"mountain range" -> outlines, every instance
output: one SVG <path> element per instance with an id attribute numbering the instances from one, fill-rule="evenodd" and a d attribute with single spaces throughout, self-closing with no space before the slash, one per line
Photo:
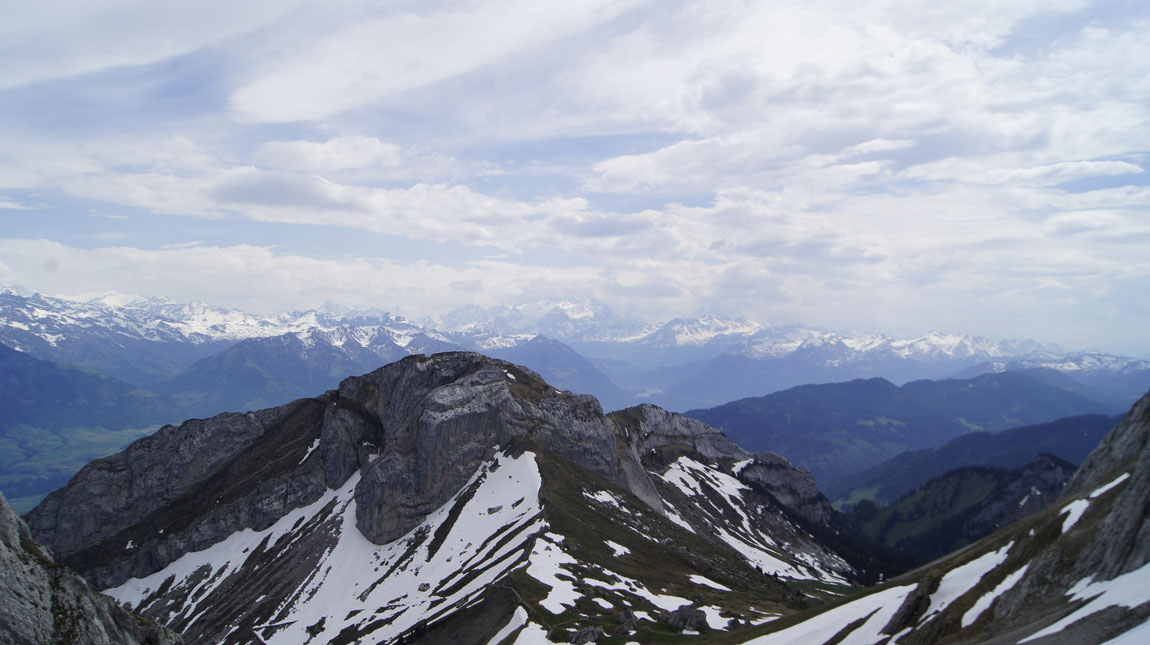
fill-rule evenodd
<path id="1" fill-rule="evenodd" d="M 897 386 L 882 378 L 856 380 L 843 383 L 805 385 L 759 397 L 738 400 L 706 410 L 693 410 L 686 413 L 721 430 L 736 441 L 751 450 L 771 449 L 786 455 L 797 464 L 812 471 L 826 485 L 883 462 L 905 451 L 936 447 L 973 431 L 995 431 L 1077 415 L 1108 411 L 1106 406 L 1066 389 L 1049 384 L 1024 373 L 988 373 L 972 379 L 920 380 Z"/>
<path id="2" fill-rule="evenodd" d="M 965 466 L 984 466 L 1012 470 L 1022 467 L 1044 453 L 1073 464 L 1081 464 L 1119 419 L 1105 415 L 1084 415 L 1061 418 L 1055 421 L 991 432 L 983 431 L 966 433 L 940 446 L 904 452 L 882 463 L 845 477 L 820 483 L 820 488 L 832 501 L 852 504 L 866 498 L 882 505 L 889 504 L 948 470 Z"/>
<path id="3" fill-rule="evenodd" d="M 1150 634 L 1150 521 L 1145 501 L 1150 494 L 1150 397 L 1143 397 L 1090 455 L 1066 485 L 1058 501 L 1047 508 L 946 557 L 841 602 L 762 627 L 772 633 L 744 641 L 757 645 L 858 642 L 915 645 L 922 643 L 1142 643 Z"/>
<path id="4" fill-rule="evenodd" d="M 77 301 L 10 288 L 0 291 L 0 344 L 16 350 L 3 356 L 11 386 L 0 394 L 10 404 L 3 413 L 10 422 L 0 429 L 0 444 L 8 448 L 0 462 L 0 485 L 16 509 L 25 511 L 91 459 L 113 452 L 167 421 L 275 406 L 335 387 L 340 380 L 412 354 L 470 349 L 530 367 L 560 389 L 593 394 L 609 409 L 621 409 L 642 402 L 662 402 L 667 409 L 686 410 L 693 403 L 715 404 L 812 380 L 840 380 L 874 374 L 913 376 L 947 374 L 961 367 L 976 371 L 1019 370 L 1057 387 L 1105 403 L 1106 412 L 1124 408 L 1134 389 L 1150 387 L 1149 362 L 1097 355 L 1066 355 L 1032 342 L 1001 343 L 959 335 L 930 334 L 916 339 L 898 339 L 872 334 L 846 334 L 799 327 L 769 327 L 750 321 L 704 316 L 651 325 L 617 316 L 599 304 L 561 301 L 510 308 L 463 308 L 439 319 L 414 322 L 384 311 L 326 305 L 317 310 L 269 315 L 113 294 Z M 1006 362 L 1022 352 L 1032 361 L 1046 360 L 1064 371 Z M 864 458 L 869 466 L 894 454 L 889 449 Z M 115 400 L 112 412 L 100 412 L 101 401 Z M 61 405 L 59 393 L 80 388 Z M 11 423 L 20 417 L 35 420 L 31 425 Z M 1093 386 L 1075 380 L 1091 374 Z"/>
<path id="5" fill-rule="evenodd" d="M 1139 642 L 1150 624 L 1150 541 L 1144 501 L 1150 493 L 1150 394 L 1110 431 L 1063 487 L 1070 465 L 1048 456 L 1015 473 L 969 467 L 936 479 L 888 511 L 879 528 L 933 543 L 962 529 L 1009 522 L 1035 503 L 1047 507 L 920 568 L 891 578 L 895 558 L 860 534 L 816 489 L 813 476 L 771 452 L 749 453 L 703 422 L 646 404 L 605 415 L 594 398 L 557 390 L 527 368 L 474 353 L 412 355 L 361 376 L 349 377 L 334 390 L 273 408 L 188 420 L 136 441 L 124 451 L 92 462 L 25 516 L 28 532 L 0 515 L 4 542 L 0 557 L 0 630 L 39 624 L 45 606 L 26 602 L 35 580 L 72 580 L 66 566 L 140 617 L 117 612 L 110 621 L 152 631 L 146 642 L 170 642 L 160 623 L 192 643 L 450 643 L 641 642 L 778 643 Z M 68 623 L 78 629 L 97 629 L 106 610 L 80 612 Z M 95 603 L 79 588 L 59 598 L 66 603 Z M 51 551 L 57 562 L 31 562 Z"/>
<path id="6" fill-rule="evenodd" d="M 193 304 L 112 294 L 79 302 L 11 288 L 0 291 L 0 343 L 42 359 L 96 370 L 131 384 L 150 387 L 164 381 L 167 392 L 187 387 L 196 401 L 195 370 L 216 371 L 227 364 L 263 369 L 271 376 L 241 379 L 234 398 L 275 405 L 313 392 L 312 383 L 279 381 L 296 378 L 297 371 L 274 368 L 284 357 L 284 346 L 293 346 L 297 361 L 309 364 L 311 379 L 327 380 L 323 387 L 333 387 L 340 379 L 360 372 L 373 353 L 381 365 L 403 355 L 463 349 L 504 356 L 535 369 L 556 386 L 595 395 L 611 410 L 646 402 L 677 411 L 709 407 L 739 398 L 757 396 L 803 384 L 880 377 L 899 383 L 919 379 L 940 379 L 971 369 L 966 378 L 990 371 L 1013 371 L 1040 366 L 1070 375 L 1092 388 L 1089 398 L 1105 402 L 1117 411 L 1129 407 L 1150 385 L 1150 361 L 1092 353 L 1067 353 L 1033 341 L 1000 341 L 958 334 L 931 333 L 907 339 L 872 333 L 850 333 L 790 325 L 781 327 L 708 315 L 650 324 L 616 315 L 601 304 L 559 301 L 495 308 L 464 307 L 439 318 L 415 322 L 385 311 L 325 305 L 318 310 L 260 315 Z M 266 345 L 252 343 L 244 357 L 219 358 L 213 366 L 196 362 L 221 354 L 239 342 L 287 336 L 297 337 Z M 205 404 L 202 414 L 224 411 Z"/>
<path id="7" fill-rule="evenodd" d="M 673 635 L 681 631 L 723 631 L 769 620 L 839 594 L 866 572 L 813 535 L 811 529 L 834 533 L 834 512 L 807 474 L 773 453 L 749 453 L 703 423 L 647 405 L 605 415 L 594 398 L 557 391 L 530 370 L 472 352 L 405 357 L 316 398 L 254 412 L 230 413 L 165 428 L 111 457 L 94 461 L 25 516 L 33 537 L 98 588 L 132 609 L 183 634 L 188 643 L 500 642 L 509 634 L 563 641 L 605 634 Z"/>

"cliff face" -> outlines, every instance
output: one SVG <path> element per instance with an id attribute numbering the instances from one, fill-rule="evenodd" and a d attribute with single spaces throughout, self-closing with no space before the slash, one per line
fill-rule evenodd
<path id="1" fill-rule="evenodd" d="M 78 645 L 164 645 L 182 642 L 179 637 L 153 622 L 131 614 L 109 597 L 92 592 L 82 578 L 66 568 L 55 564 L 45 550 L 31 540 L 28 529 L 0 494 L 0 642 L 15 645 L 42 645 L 50 643 L 74 643 Z"/>
<path id="2" fill-rule="evenodd" d="M 623 531 L 615 542 L 664 536 L 651 548 L 698 564 L 723 561 L 730 575 L 761 577 L 764 571 L 796 578 L 842 582 L 855 571 L 792 521 L 796 516 L 817 522 L 831 511 L 810 476 L 774 454 L 752 455 L 701 422 L 646 405 L 605 416 L 595 399 L 556 390 L 531 371 L 477 354 L 462 352 L 409 357 L 363 376 L 346 379 L 337 390 L 272 409 L 243 414 L 233 413 L 165 428 L 116 455 L 90 464 L 27 516 L 32 532 L 100 589 L 111 589 L 149 615 L 176 626 L 193 642 L 214 642 L 229 633 L 238 643 L 260 625 L 279 625 L 317 593 L 312 579 L 338 549 L 359 549 L 388 564 L 350 600 L 327 600 L 350 607 L 398 585 L 417 549 L 427 549 L 426 561 L 446 558 L 441 566 L 463 571 L 481 560 L 461 559 L 472 543 L 523 554 L 500 563 L 513 569 L 538 556 L 529 542 L 513 541 L 508 525 L 493 534 L 462 538 L 457 546 L 448 537 L 459 513 L 467 514 L 503 462 L 527 469 L 515 481 L 540 480 L 519 490 L 491 489 L 494 502 L 475 512 L 485 518 L 507 515 L 542 532 L 548 512 L 570 517 L 599 512 L 605 531 Z M 382 603 L 407 616 L 373 626 L 401 634 L 416 605 Z M 450 596 L 450 584 L 439 591 L 438 611 L 473 605 L 476 598 Z M 349 608 L 343 629 L 366 630 Z M 534 476 L 521 459 L 527 451 L 531 463 L 551 464 Z M 431 582 L 404 596 L 438 593 Z M 315 632 L 335 629 L 332 617 Z M 802 595 L 787 591 L 789 602 L 802 602 Z M 556 492 L 580 485 L 583 493 Z M 240 542 L 248 545 L 215 557 Z M 688 538 L 691 549 L 675 544 Z"/>

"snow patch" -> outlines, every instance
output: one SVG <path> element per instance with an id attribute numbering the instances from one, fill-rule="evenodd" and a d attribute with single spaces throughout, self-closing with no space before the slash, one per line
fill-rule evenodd
<path id="1" fill-rule="evenodd" d="M 488 645 L 497 645 L 507 638 L 513 633 L 527 624 L 528 616 L 527 612 L 522 606 L 518 606 L 506 625 L 505 625 L 488 641 Z"/>
<path id="2" fill-rule="evenodd" d="M 979 583 L 982 577 L 1002 563 L 1015 543 L 1011 542 L 997 551 L 987 553 L 966 564 L 956 567 L 943 576 L 936 591 L 931 596 L 930 605 L 921 622 L 924 623 L 943 611 L 953 602 L 958 599 Z"/>
<path id="3" fill-rule="evenodd" d="M 747 645 L 788 645 L 826 642 L 843 630 L 846 625 L 865 619 L 863 623 L 849 634 L 842 642 L 859 643 L 876 643 L 887 637 L 879 632 L 890 620 L 916 584 L 888 589 L 859 599 L 823 613 L 784 630 L 748 641 Z"/>
<path id="4" fill-rule="evenodd" d="M 315 450 L 319 447 L 320 443 L 320 439 L 318 438 L 313 441 L 313 442 L 299 462 L 299 465 L 302 465 Z"/>
<path id="5" fill-rule="evenodd" d="M 669 504 L 664 504 L 665 517 L 675 524 L 683 528 L 692 533 L 696 533 L 695 529 L 675 511 L 671 508 Z"/>
<path id="6" fill-rule="evenodd" d="M 731 589 L 719 583 L 713 581 L 701 575 L 695 574 L 689 576 L 690 581 L 695 584 L 705 586 L 722 591 L 731 592 Z"/>
<path id="7" fill-rule="evenodd" d="M 721 616 L 722 608 L 715 606 L 704 606 L 699 608 L 705 615 L 708 626 L 713 630 L 725 630 L 729 623 L 729 619 Z"/>
<path id="8" fill-rule="evenodd" d="M 599 503 L 612 506 L 625 513 L 631 514 L 625 507 L 621 499 L 607 490 L 601 490 L 591 493 L 584 491 L 584 496 Z"/>
<path id="9" fill-rule="evenodd" d="M 1015 585 L 1023 576 L 1028 569 L 1029 563 L 1009 575 L 991 591 L 985 594 L 977 600 L 973 606 L 965 613 L 962 619 L 961 624 L 964 629 L 977 621 L 984 611 L 989 608 L 996 599 Z"/>
<path id="10" fill-rule="evenodd" d="M 553 614 L 561 614 L 582 595 L 575 590 L 573 574 L 563 569 L 561 565 L 575 565 L 579 562 L 560 548 L 559 543 L 541 537 L 534 542 L 526 573 L 552 589 L 539 604 Z"/>
<path id="11" fill-rule="evenodd" d="M 1123 482 L 1130 477 L 1130 472 L 1124 472 L 1113 480 L 1090 493 L 1089 499 L 1094 499 L 1104 494 Z"/>
<path id="12" fill-rule="evenodd" d="M 1067 516 L 1062 525 L 1062 533 L 1064 534 L 1072 528 L 1079 520 L 1083 515 L 1089 506 L 1089 500 L 1081 499 L 1072 502 L 1063 508 L 1058 514 L 1066 514 Z"/>
<path id="13" fill-rule="evenodd" d="M 1067 593 L 1075 601 L 1090 599 L 1088 603 L 1069 615 L 1050 626 L 1020 641 L 1026 642 L 1056 633 L 1084 618 L 1109 607 L 1118 606 L 1132 608 L 1150 602 L 1150 563 L 1136 570 L 1108 581 L 1094 582 L 1092 577 L 1079 581 Z M 1146 631 L 1144 624 L 1140 629 Z"/>
<path id="14" fill-rule="evenodd" d="M 624 546 L 609 540 L 604 542 L 608 547 L 612 549 L 614 557 L 620 557 L 631 554 L 631 550 Z"/>

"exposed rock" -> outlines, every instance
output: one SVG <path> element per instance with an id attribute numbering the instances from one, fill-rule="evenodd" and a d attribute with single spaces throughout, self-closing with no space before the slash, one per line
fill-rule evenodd
<path id="1" fill-rule="evenodd" d="M 850 578 L 853 569 L 793 522 L 779 499 L 807 497 L 809 476 L 774 455 L 753 456 L 704 423 L 645 405 L 605 416 L 595 399 L 556 390 L 531 371 L 477 354 L 462 352 L 409 357 L 360 377 L 347 378 L 336 391 L 269 410 L 243 415 L 224 415 L 168 427 L 119 454 L 87 465 L 66 488 L 54 493 L 28 516 L 32 531 L 101 590 L 160 571 L 188 553 L 201 552 L 246 529 L 263 531 L 292 511 L 313 504 L 307 522 L 272 541 L 230 555 L 248 562 L 243 574 L 214 579 L 212 566 L 180 574 L 172 590 L 157 582 L 132 606 L 181 630 L 190 642 L 239 642 L 258 627 L 269 634 L 283 629 L 282 600 L 262 589 L 299 589 L 313 574 L 336 535 L 351 527 L 378 546 L 408 535 L 398 553 L 437 552 L 456 517 L 484 478 L 495 478 L 495 457 L 531 452 L 576 468 L 578 475 L 634 507 L 628 492 L 671 520 L 659 522 L 651 539 L 674 545 L 667 532 L 693 531 L 708 543 L 718 561 L 746 567 L 745 555 L 728 541 L 738 539 L 760 545 L 787 543 L 797 575 L 820 567 L 831 576 Z M 695 498 L 660 475 L 681 457 L 680 467 L 703 468 L 706 481 Z M 526 499 L 514 488 L 495 504 L 484 502 L 485 516 L 505 514 Z M 761 481 L 734 482 L 731 465 L 758 458 Z M 415 529 L 458 494 L 439 530 Z M 706 533 L 705 527 L 736 521 L 725 541 Z M 412 586 L 435 596 L 443 591 L 419 578 Z M 382 582 L 396 565 L 380 562 L 374 568 Z M 321 497 L 342 488 L 340 501 L 314 505 Z M 210 579 L 209 599 L 189 596 Z M 573 540 L 563 550 L 578 558 L 581 544 Z M 651 527 L 643 512 L 626 515 Z M 331 616 L 322 630 L 331 631 L 338 617 Z M 732 498 L 716 489 L 739 490 Z M 680 510 L 672 515 L 663 498 Z"/>
<path id="2" fill-rule="evenodd" d="M 638 619 L 634 613 L 630 608 L 626 608 L 619 614 L 619 626 L 617 630 L 617 634 L 629 634 L 635 631 L 638 625 Z"/>
<path id="3" fill-rule="evenodd" d="M 570 642 L 576 645 L 583 645 L 596 642 L 601 638 L 605 636 L 604 630 L 600 627 L 588 627 L 580 629 L 572 636 Z"/>
<path id="4" fill-rule="evenodd" d="M 27 516 L 32 532 L 64 562 L 78 568 L 102 589 L 162 568 L 186 552 L 203 549 L 237 530 L 266 528 L 286 511 L 313 502 L 325 490 L 341 486 L 355 471 L 362 474 L 356 489 L 357 528 L 370 540 L 381 545 L 402 536 L 455 494 L 496 448 L 523 437 L 620 484 L 659 511 L 663 503 L 641 459 L 650 451 L 678 446 L 711 459 L 749 459 L 751 455 L 704 423 L 645 404 L 605 417 L 595 398 L 556 391 L 529 370 L 471 352 L 408 357 L 363 376 L 347 378 L 336 392 L 249 414 L 231 413 L 164 428 L 118 454 L 87 465 L 66 488 L 52 494 Z M 807 499 L 814 489 L 808 472 L 794 470 L 779 456 L 759 455 L 753 472 L 781 501 Z"/>
<path id="5" fill-rule="evenodd" d="M 1097 523 L 1089 539 L 1076 538 L 1072 546 L 1047 550 L 1034 558 L 1025 577 L 1000 600 L 995 617 L 1021 613 L 1033 604 L 1028 597 L 1040 593 L 1050 593 L 1051 589 L 1068 589 L 1079 581 L 1089 577 L 1096 581 L 1108 580 L 1140 568 L 1150 562 L 1150 394 L 1146 394 L 1089 456 L 1065 487 L 1060 501 L 1086 497 L 1093 491 L 1127 473 L 1130 477 L 1121 483 L 1121 488 L 1097 501 L 1091 501 L 1091 506 L 1109 508 Z M 1078 536 L 1068 535 L 1062 541 Z"/>
<path id="6" fill-rule="evenodd" d="M 740 479 L 759 485 L 780 503 L 795 510 L 808 519 L 817 523 L 826 523 L 832 508 L 823 495 L 819 492 L 814 475 L 809 471 L 795 467 L 785 458 L 774 453 L 761 452 L 754 455 L 754 461 L 742 469 L 739 474 Z"/>
<path id="7" fill-rule="evenodd" d="M 668 624 L 673 628 L 679 631 L 691 631 L 700 632 L 707 627 L 707 623 L 705 614 L 693 605 L 682 605 L 677 609 L 669 613 L 667 619 Z"/>
<path id="8" fill-rule="evenodd" d="M 0 494 L 0 642 L 11 645 L 39 645 L 51 643 L 82 643 L 86 645 L 165 645 L 182 642 L 180 638 L 163 627 L 127 612 L 110 598 L 91 591 L 81 577 L 66 568 L 55 564 L 45 550 L 31 540 L 28 529 Z"/>

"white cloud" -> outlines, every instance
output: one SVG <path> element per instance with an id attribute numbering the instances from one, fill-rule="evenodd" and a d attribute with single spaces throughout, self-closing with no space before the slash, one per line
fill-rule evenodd
<path id="1" fill-rule="evenodd" d="M 275 168 L 311 172 L 337 171 L 375 166 L 386 168 L 396 168 L 403 160 L 402 149 L 397 145 L 381 141 L 373 137 L 353 135 L 333 138 L 323 142 L 302 141 L 271 141 L 261 144 L 254 155 L 254 160 Z"/>
<path id="2" fill-rule="evenodd" d="M 462 74 L 582 30 L 611 19 L 635 3 L 624 0 L 588 0 L 547 5 L 525 0 L 503 0 L 496 2 L 470 2 L 461 7 L 421 14 L 404 12 L 377 18 L 362 18 L 320 39 L 305 50 L 275 63 L 232 96 L 232 107 L 250 119 L 275 122 L 321 119 L 388 96 Z"/>
<path id="3" fill-rule="evenodd" d="M 367 3 L 261 4 L 218 35 L 183 3 L 172 18 L 143 11 L 119 27 L 105 26 L 131 3 L 79 7 L 56 27 L 42 16 L 0 27 L 30 46 L 27 71 L 0 64 L 0 86 L 185 56 L 138 78 L 85 79 L 85 96 L 123 90 L 140 102 L 141 124 L 107 113 L 61 138 L 50 107 L 71 97 L 64 82 L 42 96 L 26 88 L 5 115 L 49 107 L 9 128 L 0 155 L 0 185 L 7 203 L 55 206 L 53 198 L 101 200 L 167 216 L 217 217 L 211 239 L 196 231 L 163 240 L 212 239 L 193 248 L 137 249 L 159 243 L 124 237 L 115 250 L 56 250 L 80 264 L 153 267 L 168 259 L 183 268 L 216 260 L 245 275 L 243 288 L 263 288 L 263 270 L 312 284 L 308 270 L 329 281 L 359 270 L 380 283 L 370 297 L 391 298 L 402 309 L 459 301 L 489 302 L 575 291 L 614 304 L 678 315 L 701 308 L 834 325 L 897 322 L 973 330 L 1007 329 L 1013 317 L 1039 328 L 1088 330 L 1103 310 L 1131 315 L 1121 298 L 1145 292 L 1150 128 L 1150 9 L 1127 5 L 1128 16 L 1080 1 L 920 3 L 903 0 L 785 4 L 735 0 L 654 3 L 597 1 L 550 6 L 507 0 L 490 3 Z M 316 259 L 295 250 L 246 246 L 252 226 L 233 226 L 241 218 L 263 222 L 283 241 L 333 227 L 481 249 L 472 253 L 504 256 L 466 266 L 442 256 L 404 265 L 371 258 Z M 156 268 L 183 291 L 215 289 L 210 271 L 182 279 Z M 286 285 L 271 285 L 268 298 L 296 304 L 305 297 Z M 23 260 L 7 270 L 36 272 L 37 263 Z"/>
<path id="4" fill-rule="evenodd" d="M 137 0 L 42 0 L 6 5 L 0 27 L 0 88 L 9 88 L 41 81 L 75 76 L 121 66 L 149 64 L 190 52 L 266 25 L 290 11 L 302 0 L 254 0 L 237 3 L 218 0 L 168 0 L 160 3 Z"/>

